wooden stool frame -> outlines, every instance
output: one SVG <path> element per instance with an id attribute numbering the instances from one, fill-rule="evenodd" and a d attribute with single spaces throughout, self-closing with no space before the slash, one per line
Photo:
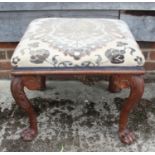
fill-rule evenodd
<path id="1" fill-rule="evenodd" d="M 120 139 L 123 143 L 130 144 L 135 141 L 135 137 L 134 133 L 129 130 L 127 126 L 128 120 L 128 116 L 135 106 L 140 100 L 143 94 L 144 90 L 144 85 L 143 74 L 146 72 L 143 70 L 105 70 L 107 71 L 101 70 L 58 70 L 52 71 L 40 70 L 42 71 L 34 70 L 21 70 L 15 71 L 17 70 L 12 70 L 12 76 L 13 76 L 11 84 L 11 91 L 14 98 L 17 104 L 28 114 L 29 120 L 29 127 L 22 132 L 21 136 L 25 141 L 29 141 L 33 140 L 36 136 L 38 132 L 37 123 L 36 113 L 35 112 L 32 105 L 26 96 L 24 91 L 24 87 L 28 88 L 30 90 L 41 90 L 46 88 L 46 76 L 49 75 L 51 76 L 53 80 L 82 80 L 97 81 L 102 80 L 105 75 L 110 75 L 109 86 L 109 91 L 114 93 L 119 91 L 124 88 L 130 88 L 130 94 L 127 100 L 125 100 L 122 109 L 120 113 L 119 128 L 119 135 Z"/>

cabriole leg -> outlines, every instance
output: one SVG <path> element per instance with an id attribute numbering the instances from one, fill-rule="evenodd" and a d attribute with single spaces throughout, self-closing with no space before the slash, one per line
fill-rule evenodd
<path id="1" fill-rule="evenodd" d="M 31 90 L 37 90 L 41 88 L 41 79 L 40 77 L 30 76 L 23 76 L 25 77 L 19 76 L 14 76 L 11 83 L 11 91 L 14 98 L 16 102 L 21 108 L 22 109 L 28 114 L 29 120 L 29 124 L 30 124 L 28 128 L 24 130 L 21 134 L 21 136 L 25 141 L 29 141 L 33 140 L 36 136 L 38 132 L 37 125 L 36 112 L 34 110 L 32 105 L 26 96 L 24 91 L 24 87 L 26 87 Z"/>
<path id="2" fill-rule="evenodd" d="M 119 128 L 119 135 L 120 139 L 123 143 L 130 144 L 134 142 L 135 138 L 135 136 L 133 132 L 129 131 L 129 129 L 127 127 L 129 113 L 132 111 L 135 106 L 140 100 L 143 94 L 144 90 L 144 81 L 142 76 L 138 75 L 129 76 L 125 75 L 121 75 L 120 74 L 119 79 L 116 83 L 117 83 L 117 85 L 120 89 L 129 87 L 130 89 L 130 94 L 128 98 L 123 105 L 120 115 Z"/>

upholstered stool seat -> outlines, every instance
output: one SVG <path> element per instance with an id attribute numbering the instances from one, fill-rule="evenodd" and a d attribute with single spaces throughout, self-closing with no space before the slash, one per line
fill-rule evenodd
<path id="1" fill-rule="evenodd" d="M 144 63 L 144 58 L 128 27 L 124 22 L 120 20 L 104 19 L 91 19 L 82 18 L 78 19 L 72 18 L 45 18 L 34 20 L 29 26 L 26 32 L 18 46 L 15 51 L 13 56 L 11 60 L 12 66 L 16 69 L 26 69 L 30 68 L 41 69 L 46 69 L 81 68 L 98 68 L 102 69 L 110 67 L 118 68 L 127 67 L 131 68 L 132 67 L 140 68 Z"/>
<path id="2" fill-rule="evenodd" d="M 40 18 L 42 19 L 37 19 L 31 22 L 24 35 L 14 52 L 14 53 L 11 59 L 12 69 L 12 77 L 11 88 L 12 94 L 18 105 L 28 114 L 30 126 L 22 132 L 22 138 L 27 141 L 31 141 L 38 133 L 36 114 L 31 103 L 24 92 L 24 86 L 31 90 L 41 90 L 46 88 L 46 76 L 50 75 L 52 80 L 79 80 L 87 84 L 96 81 L 103 80 L 105 75 L 109 75 L 109 86 L 108 90 L 111 92 L 118 92 L 125 88 L 130 88 L 131 90 L 128 99 L 124 100 L 124 104 L 120 113 L 119 130 L 119 135 L 120 139 L 123 143 L 130 144 L 135 140 L 134 134 L 127 128 L 128 116 L 129 114 L 142 97 L 144 89 L 144 81 L 142 76 L 145 72 L 143 66 L 145 61 L 144 57 L 132 35 L 127 25 L 123 21 L 110 19 L 96 18 Z"/>

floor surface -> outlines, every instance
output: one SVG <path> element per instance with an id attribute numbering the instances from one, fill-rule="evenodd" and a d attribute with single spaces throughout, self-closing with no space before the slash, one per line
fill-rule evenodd
<path id="1" fill-rule="evenodd" d="M 110 93 L 107 91 L 108 83 L 105 81 L 99 82 L 91 86 L 85 85 L 81 82 L 69 81 L 70 82 L 62 81 L 47 81 L 47 89 L 44 91 L 30 91 L 26 89 L 27 94 L 33 104 L 35 109 L 37 112 L 38 119 L 39 133 L 35 140 L 31 142 L 25 142 L 20 139 L 20 132 L 27 126 L 28 122 L 27 117 L 23 111 L 16 105 L 14 100 L 11 95 L 10 90 L 10 80 L 0 80 L 0 151 L 59 151 L 100 151 L 155 151 L 155 83 L 145 83 L 145 91 L 140 103 L 130 115 L 129 122 L 129 127 L 135 132 L 137 139 L 135 143 L 131 145 L 125 145 L 121 143 L 118 137 L 118 122 L 121 106 L 125 98 L 128 97 L 129 90 L 125 88 L 122 92 L 115 94 Z"/>

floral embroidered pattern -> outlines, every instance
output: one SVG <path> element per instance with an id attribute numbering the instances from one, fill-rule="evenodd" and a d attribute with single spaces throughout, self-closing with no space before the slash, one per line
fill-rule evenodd
<path id="1" fill-rule="evenodd" d="M 30 58 L 30 62 L 38 64 L 42 63 L 47 59 L 50 54 L 50 52 L 49 51 L 44 49 L 39 49 L 41 50 L 31 51 L 30 54 L 31 54 Z"/>
<path id="2" fill-rule="evenodd" d="M 116 64 L 123 63 L 124 61 L 124 57 L 125 51 L 123 50 L 113 49 L 109 49 L 105 52 L 105 56 L 109 59 L 110 62 Z"/>
<path id="3" fill-rule="evenodd" d="M 102 47 L 104 45 L 109 42 L 113 41 L 116 37 L 119 38 L 125 38 L 124 34 L 122 33 L 118 27 L 112 28 L 113 27 L 113 23 L 112 21 L 96 20 L 98 21 L 86 19 L 79 19 L 81 20 L 74 18 L 70 23 L 70 19 L 61 19 L 61 22 L 58 22 L 52 19 L 46 20 L 44 22 L 40 23 L 39 27 L 36 31 L 40 32 L 42 34 L 31 33 L 30 36 L 33 40 L 41 40 L 44 42 L 49 42 L 49 44 L 56 49 L 68 55 L 68 54 L 76 59 L 80 59 L 80 57 L 84 56 L 98 48 Z M 110 24 L 112 29 L 107 34 Z M 55 23 L 55 21 L 57 25 L 55 28 L 55 24 L 51 24 L 51 22 Z M 41 27 L 43 28 L 41 30 L 40 27 Z"/>
<path id="4" fill-rule="evenodd" d="M 42 19 L 38 19 L 32 22 L 26 32 L 16 49 L 13 55 L 11 60 L 12 66 L 17 67 L 28 67 L 26 66 L 35 67 L 74 67 L 82 67 L 105 66 L 143 66 L 145 60 L 130 31 L 127 26 L 123 21 L 119 20 L 106 19 L 100 18 L 101 19 L 85 18 L 44 18 Z"/>

